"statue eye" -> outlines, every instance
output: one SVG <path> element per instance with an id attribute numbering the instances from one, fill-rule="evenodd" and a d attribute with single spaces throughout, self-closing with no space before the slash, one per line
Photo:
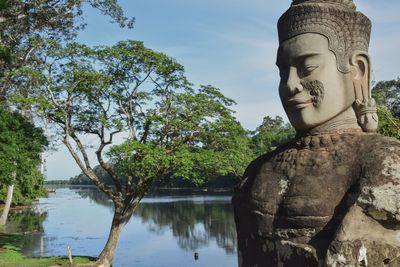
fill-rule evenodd
<path id="1" fill-rule="evenodd" d="M 311 74 L 311 72 L 312 72 L 320 66 L 316 65 L 307 65 L 309 66 L 305 66 L 305 71 L 307 74 Z"/>

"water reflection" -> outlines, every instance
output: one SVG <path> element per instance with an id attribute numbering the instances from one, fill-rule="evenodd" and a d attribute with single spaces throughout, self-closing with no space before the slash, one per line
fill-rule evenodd
<path id="1" fill-rule="evenodd" d="M 95 203 L 105 207 L 111 208 L 112 211 L 113 209 L 113 204 L 111 200 L 109 199 L 107 195 L 93 187 L 89 186 L 71 186 L 70 189 L 84 199 L 89 199 Z"/>
<path id="2" fill-rule="evenodd" d="M 215 239 L 218 246 L 225 249 L 226 253 L 232 254 L 236 252 L 236 234 L 233 220 L 231 204 L 227 203 L 206 202 L 201 205 L 192 201 L 181 201 L 162 203 L 147 203 L 144 201 L 135 212 L 135 216 L 140 217 L 143 222 L 149 225 L 150 230 L 157 233 L 162 234 L 164 229 L 171 229 L 174 237 L 176 238 L 179 246 L 184 249 L 194 251 L 202 247 L 209 246 L 210 240 Z"/>
<path id="3" fill-rule="evenodd" d="M 43 239 L 44 230 L 43 223 L 48 216 L 47 212 L 40 212 L 33 208 L 23 209 L 14 211 L 10 213 L 7 224 L 4 231 L 7 235 L 2 242 L 21 247 L 23 253 L 29 253 L 35 250 L 43 251 L 44 244 Z M 11 238 L 7 241 L 7 236 Z"/>
<path id="4" fill-rule="evenodd" d="M 143 199 L 134 214 L 134 217 L 139 218 L 143 224 L 147 225 L 148 230 L 162 236 L 167 230 L 171 230 L 174 237 L 179 247 L 184 250 L 195 251 L 203 247 L 208 247 L 210 243 L 215 241 L 218 247 L 223 248 L 227 254 L 236 254 L 236 234 L 232 208 L 229 196 L 209 195 L 188 195 L 189 192 L 180 191 L 180 193 L 176 192 L 171 196 L 171 191 L 152 192 L 148 197 Z M 83 198 L 88 198 L 92 201 L 100 205 L 107 207 L 112 210 L 113 206 L 111 201 L 101 192 L 93 188 L 71 187 L 72 190 Z"/>

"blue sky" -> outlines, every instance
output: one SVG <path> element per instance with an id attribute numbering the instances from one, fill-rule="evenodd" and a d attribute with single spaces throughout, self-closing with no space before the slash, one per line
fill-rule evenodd
<path id="1" fill-rule="evenodd" d="M 119 0 L 127 16 L 136 17 L 135 29 L 121 29 L 115 24 L 109 23 L 109 19 L 93 9 L 84 9 L 87 28 L 79 34 L 78 41 L 91 45 L 111 45 L 120 40 L 134 39 L 144 41 L 145 46 L 157 51 L 163 52 L 172 57 L 185 66 L 186 74 L 190 81 L 197 85 L 210 84 L 221 89 L 224 94 L 238 102 L 234 109 L 237 117 L 244 127 L 252 129 L 258 126 L 265 115 L 286 117 L 281 106 L 277 90 L 279 79 L 278 71 L 275 65 L 276 52 L 278 45 L 276 29 L 276 23 L 280 15 L 289 7 L 292 0 L 124 0 Z M 358 9 L 369 17 L 373 24 L 370 52 L 372 59 L 373 79 L 377 81 L 398 78 L 400 74 L 398 63 L 400 59 L 400 0 L 355 0 Z M 47 179 L 66 179 L 79 173 L 68 153 L 60 146 L 60 150 L 47 155 Z"/>

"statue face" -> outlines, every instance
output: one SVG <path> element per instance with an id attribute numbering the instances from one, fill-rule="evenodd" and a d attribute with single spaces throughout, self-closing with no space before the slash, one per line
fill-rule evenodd
<path id="1" fill-rule="evenodd" d="M 294 37 L 283 42 L 278 51 L 277 64 L 279 68 L 281 78 L 279 88 L 279 92 L 282 103 L 288 117 L 292 125 L 298 130 L 307 130 L 321 125 L 338 115 L 352 106 L 355 99 L 351 75 L 350 73 L 342 73 L 338 71 L 335 54 L 329 50 L 328 40 L 325 36 L 314 33 L 306 33 Z"/>

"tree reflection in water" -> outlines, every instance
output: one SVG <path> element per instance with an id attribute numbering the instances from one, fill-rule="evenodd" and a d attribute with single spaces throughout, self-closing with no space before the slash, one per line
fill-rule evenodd
<path id="1" fill-rule="evenodd" d="M 200 248 L 209 246 L 211 242 L 215 241 L 218 247 L 223 248 L 227 254 L 236 254 L 236 233 L 233 215 L 233 210 L 228 198 L 214 198 L 208 195 L 202 195 L 202 201 L 191 200 L 194 196 L 183 195 L 180 197 L 166 197 L 158 198 L 159 195 L 152 195 L 151 201 L 146 201 L 146 197 L 138 207 L 133 216 L 141 219 L 143 223 L 148 225 L 149 230 L 160 235 L 164 234 L 166 230 L 170 229 L 180 248 L 187 250 L 194 251 Z M 83 198 L 89 198 L 96 203 L 112 209 L 112 204 L 102 192 L 94 189 L 70 187 Z"/>
<path id="2" fill-rule="evenodd" d="M 4 235 L 2 235 L 1 245 L 14 245 L 21 248 L 22 252 L 28 254 L 43 248 L 43 232 L 44 234 L 43 223 L 47 216 L 47 212 L 39 212 L 32 208 L 22 209 L 11 212 L 6 226 L 4 229 Z"/>
<path id="3" fill-rule="evenodd" d="M 108 207 L 112 212 L 114 207 L 114 206 L 112 202 L 108 197 L 108 196 L 101 191 L 96 188 L 97 187 L 91 186 L 71 186 L 70 189 L 71 190 L 78 194 L 78 195 L 84 199 L 88 198 L 95 203 L 105 207 Z"/>
<path id="4" fill-rule="evenodd" d="M 232 254 L 236 252 L 236 235 L 231 204 L 230 203 L 220 202 L 211 202 L 197 203 L 193 201 L 175 201 L 177 202 L 157 203 L 142 203 L 135 212 L 135 216 L 139 216 L 143 222 L 151 225 L 150 230 L 162 234 L 162 229 L 171 229 L 174 237 L 177 238 L 178 245 L 183 249 L 194 250 L 204 246 L 208 246 L 211 240 L 215 239 L 218 246 L 225 249 L 226 253 Z"/>

